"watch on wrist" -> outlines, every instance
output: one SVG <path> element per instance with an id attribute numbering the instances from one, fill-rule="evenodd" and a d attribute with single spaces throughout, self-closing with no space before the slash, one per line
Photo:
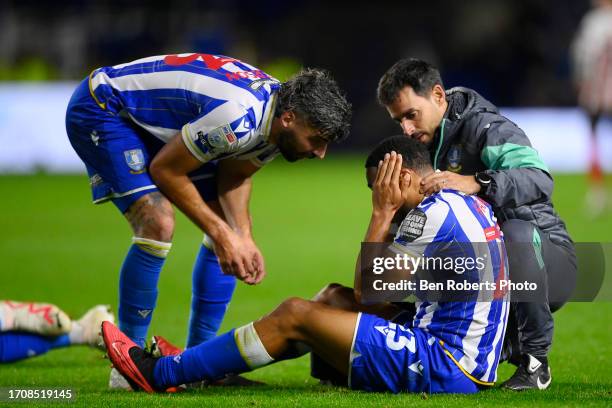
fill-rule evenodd
<path id="1" fill-rule="evenodd" d="M 477 172 L 475 175 L 475 179 L 478 184 L 480 185 L 481 189 L 481 193 L 485 193 L 490 185 L 492 184 L 493 178 L 488 174 L 484 172 Z"/>

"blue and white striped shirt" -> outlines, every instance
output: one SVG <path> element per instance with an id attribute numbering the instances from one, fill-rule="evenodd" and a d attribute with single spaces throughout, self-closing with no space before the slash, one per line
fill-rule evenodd
<path id="1" fill-rule="evenodd" d="M 203 163 L 228 157 L 251 160 L 260 166 L 273 159 L 279 152 L 276 146 L 268 142 L 275 107 L 276 95 L 280 85 L 278 81 L 257 68 L 236 59 L 219 55 L 201 54 L 180 54 L 148 57 L 124 64 L 96 69 L 90 76 L 89 82 L 91 94 L 100 107 L 114 114 L 125 113 L 135 123 L 165 143 L 180 131 L 185 145 L 193 155 Z"/>
<path id="2" fill-rule="evenodd" d="M 508 279 L 508 266 L 502 235 L 490 206 L 478 197 L 464 194 L 454 190 L 446 189 L 428 197 L 407 215 L 399 228 L 394 241 L 393 248 L 419 257 L 424 247 L 424 257 L 446 256 L 450 246 L 469 248 L 469 257 L 485 259 L 483 270 L 448 271 L 449 278 L 456 279 L 458 274 L 492 282 Z M 495 382 L 508 316 L 509 304 L 507 293 L 500 292 L 490 301 L 440 302 L 417 301 L 413 327 L 421 328 L 437 338 L 448 356 L 470 377 L 477 382 L 489 384 Z"/>

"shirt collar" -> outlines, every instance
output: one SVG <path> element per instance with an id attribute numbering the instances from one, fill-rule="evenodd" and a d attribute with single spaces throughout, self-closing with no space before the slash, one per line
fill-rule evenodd
<path id="1" fill-rule="evenodd" d="M 262 117 L 262 124 L 261 133 L 263 136 L 263 140 L 267 142 L 269 138 L 272 126 L 272 123 L 275 113 L 277 101 L 277 94 L 275 93 L 271 95 L 271 96 L 266 106 L 264 113 Z"/>

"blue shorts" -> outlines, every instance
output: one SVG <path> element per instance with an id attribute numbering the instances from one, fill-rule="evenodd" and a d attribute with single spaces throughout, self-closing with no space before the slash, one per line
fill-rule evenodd
<path id="1" fill-rule="evenodd" d="M 439 393 L 475 393 L 479 391 L 479 386 L 468 378 L 461 370 L 445 353 L 437 338 L 418 328 L 412 328 L 410 324 L 400 325 L 373 315 L 360 313 L 353 341 L 349 374 L 349 386 L 354 389 L 369 391 L 414 392 Z"/>
<path id="2" fill-rule="evenodd" d="M 165 143 L 158 139 L 133 123 L 129 118 L 115 114 L 103 109 L 95 102 L 90 93 L 88 77 L 79 84 L 68 104 L 66 119 L 66 128 L 69 139 L 77 154 L 85 164 L 90 181 L 94 204 L 111 200 L 123 214 L 141 196 L 159 190 L 148 173 L 150 162 Z M 205 201 L 211 201 L 217 199 L 216 182 L 217 162 L 209 162 L 189 175 Z"/>

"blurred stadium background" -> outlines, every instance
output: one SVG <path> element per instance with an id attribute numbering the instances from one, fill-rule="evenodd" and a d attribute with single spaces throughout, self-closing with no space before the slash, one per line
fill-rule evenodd
<path id="1" fill-rule="evenodd" d="M 150 55 L 183 52 L 220 53 L 243 59 L 284 80 L 303 65 L 331 70 L 355 107 L 351 139 L 332 147 L 326 159 L 289 165 L 278 160 L 256 175 L 252 204 L 255 234 L 266 258 L 269 277 L 255 289 L 240 284 L 223 328 L 254 319 L 289 295 L 310 296 L 327 282 L 351 283 L 355 257 L 369 217 L 369 197 L 362 172 L 365 153 L 377 140 L 400 131 L 375 102 L 375 89 L 380 75 L 399 58 L 415 55 L 438 64 L 447 88 L 458 85 L 472 87 L 496 104 L 525 131 L 555 175 L 554 202 L 576 242 L 612 241 L 612 216 L 609 205 L 597 215 L 591 212 L 593 196 L 587 196 L 590 147 L 588 117 L 577 106 L 576 88 L 572 78 L 571 42 L 591 1 L 495 0 L 406 2 L 240 1 L 61 1 L 5 0 L 0 3 L 0 269 L 2 298 L 53 301 L 75 316 L 94 303 L 116 304 L 118 267 L 129 244 L 129 229 L 112 205 L 93 207 L 83 167 L 65 138 L 64 121 L 65 106 L 77 82 L 99 66 L 112 65 Z M 612 403 L 612 356 L 610 322 L 612 303 L 570 304 L 558 313 L 552 361 L 554 385 L 547 393 L 514 395 L 496 391 L 473 397 L 439 397 L 403 396 L 400 401 L 390 396 L 350 394 L 338 389 L 320 389 L 308 376 L 307 360 L 283 363 L 252 375 L 274 385 L 258 390 L 211 390 L 172 397 L 171 405 L 206 404 L 293 405 L 349 404 L 388 405 L 400 402 L 417 406 L 468 403 L 474 405 L 592 405 Z M 72 386 L 78 390 L 77 402 L 89 405 L 147 404 L 166 405 L 169 399 L 105 392 L 108 368 L 97 352 L 72 349 L 0 368 L 0 386 Z M 190 292 L 190 272 L 201 234 L 180 215 L 173 250 L 161 278 L 159 302 L 152 329 L 181 344 L 185 340 Z M 612 171 L 612 123 L 608 117 L 598 124 L 598 153 L 605 170 Z M 502 380 L 512 373 L 506 365 L 499 371 Z M 612 180 L 606 176 L 603 185 L 609 195 Z"/>
<path id="2" fill-rule="evenodd" d="M 379 77 L 397 59 L 408 56 L 424 58 L 439 65 L 446 88 L 459 85 L 473 88 L 502 108 L 526 130 L 553 170 L 576 172 L 585 171 L 588 157 L 588 123 L 576 106 L 576 89 L 572 80 L 571 43 L 582 17 L 590 9 L 590 1 L 504 0 L 475 0 L 467 2 L 431 1 L 414 4 L 403 2 L 372 2 L 365 4 L 298 0 L 290 2 L 275 0 L 251 2 L 231 0 L 217 1 L 176 0 L 172 2 L 123 0 L 115 1 L 60 1 L 6 0 L 0 3 L 0 130 L 0 172 L 18 172 L 42 168 L 54 171 L 80 171 L 81 167 L 63 135 L 63 110 L 75 84 L 97 67 L 116 64 L 151 55 L 194 51 L 225 54 L 248 61 L 282 80 L 302 66 L 324 67 L 332 72 L 354 105 L 353 130 L 350 141 L 333 149 L 362 151 L 383 136 L 399 131 L 375 102 L 375 90 Z M 602 136 L 601 157 L 612 157 L 612 141 Z M 610 122 L 602 122 L 602 133 L 612 133 Z M 612 165 L 608 159 L 604 164 L 611 170 Z"/>

